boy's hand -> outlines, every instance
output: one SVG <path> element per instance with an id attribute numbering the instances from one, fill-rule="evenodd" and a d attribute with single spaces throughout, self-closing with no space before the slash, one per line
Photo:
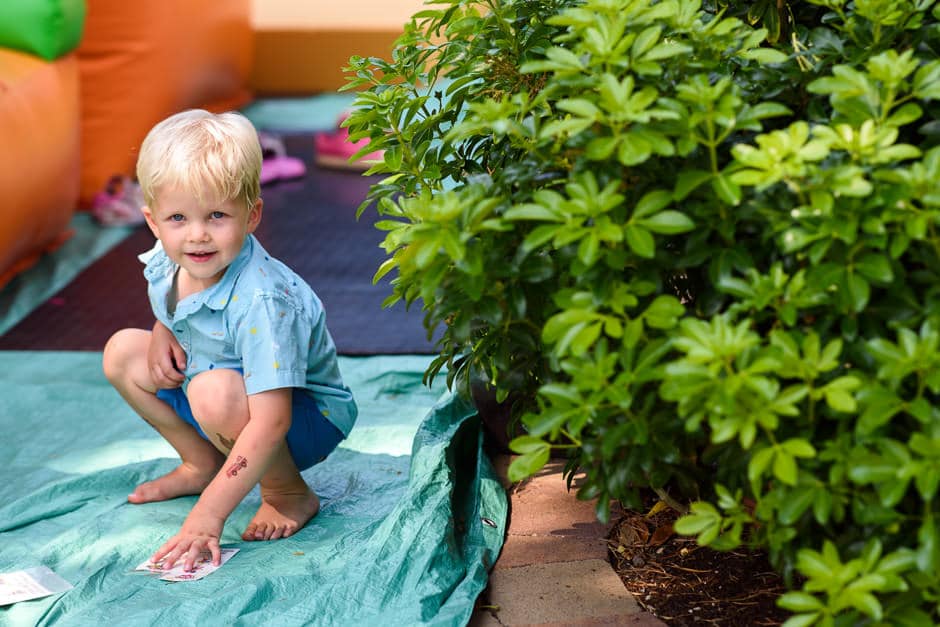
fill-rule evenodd
<path id="1" fill-rule="evenodd" d="M 176 339 L 167 327 L 157 321 L 153 328 L 147 359 L 149 370 L 154 384 L 161 389 L 170 389 L 179 387 L 184 379 L 183 371 L 186 366 L 186 354 Z"/>
<path id="2" fill-rule="evenodd" d="M 202 516 L 193 511 L 187 518 L 179 532 L 169 540 L 152 556 L 151 561 L 157 564 L 162 558 L 164 570 L 171 568 L 178 562 L 182 563 L 185 571 L 192 571 L 196 562 L 206 553 L 211 555 L 212 564 L 218 566 L 221 562 L 221 552 L 219 544 L 219 540 L 225 520 L 218 520 L 208 516 Z"/>

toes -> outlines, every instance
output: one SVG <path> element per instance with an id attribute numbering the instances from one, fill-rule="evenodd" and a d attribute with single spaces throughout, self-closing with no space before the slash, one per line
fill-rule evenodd
<path id="1" fill-rule="evenodd" d="M 250 523 L 241 536 L 243 540 L 250 541 L 255 540 L 255 532 L 258 526 L 254 523 Z"/>
<path id="2" fill-rule="evenodd" d="M 255 533 L 255 540 L 269 540 L 272 532 L 272 526 L 267 523 L 263 523 L 259 525 Z"/>
<path id="3" fill-rule="evenodd" d="M 127 499 L 130 503 L 139 504 L 145 503 L 154 500 L 154 491 L 149 484 L 142 484 L 136 487 L 132 493 L 128 495 Z"/>

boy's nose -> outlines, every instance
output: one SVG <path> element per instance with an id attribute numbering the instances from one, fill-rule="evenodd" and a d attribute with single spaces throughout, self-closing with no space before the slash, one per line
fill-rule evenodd
<path id="1" fill-rule="evenodd" d="M 197 224 L 193 224 L 188 231 L 190 241 L 206 241 L 208 238 L 208 231 L 203 225 Z"/>

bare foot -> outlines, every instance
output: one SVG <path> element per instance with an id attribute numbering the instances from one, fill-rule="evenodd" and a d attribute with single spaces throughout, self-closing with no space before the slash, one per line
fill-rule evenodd
<path id="1" fill-rule="evenodd" d="M 305 485 L 305 490 L 291 493 L 274 493 L 262 489 L 262 504 L 242 535 L 242 539 L 247 541 L 262 540 L 271 540 L 288 537 L 301 528 L 318 513 L 320 504 L 317 495 Z"/>
<path id="2" fill-rule="evenodd" d="M 171 472 L 153 481 L 142 483 L 127 497 L 128 501 L 135 504 L 167 500 L 185 495 L 200 494 L 215 476 L 217 469 L 204 471 L 184 462 Z"/>

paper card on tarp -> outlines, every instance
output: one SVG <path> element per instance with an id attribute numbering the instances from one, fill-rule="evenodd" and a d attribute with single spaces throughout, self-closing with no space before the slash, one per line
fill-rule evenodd
<path id="1" fill-rule="evenodd" d="M 45 597 L 72 589 L 72 585 L 57 575 L 47 567 L 41 566 L 7 573 L 0 573 L 0 607 L 23 601 Z"/>
<path id="2" fill-rule="evenodd" d="M 217 570 L 240 550 L 233 548 L 222 548 L 220 563 L 217 567 L 211 563 L 211 559 L 205 556 L 195 564 L 192 572 L 185 572 L 183 561 L 179 561 L 170 569 L 164 569 L 161 564 L 155 564 L 149 560 L 144 562 L 135 568 L 135 572 L 143 572 L 156 575 L 161 574 L 160 580 L 171 582 L 197 581 Z"/>

